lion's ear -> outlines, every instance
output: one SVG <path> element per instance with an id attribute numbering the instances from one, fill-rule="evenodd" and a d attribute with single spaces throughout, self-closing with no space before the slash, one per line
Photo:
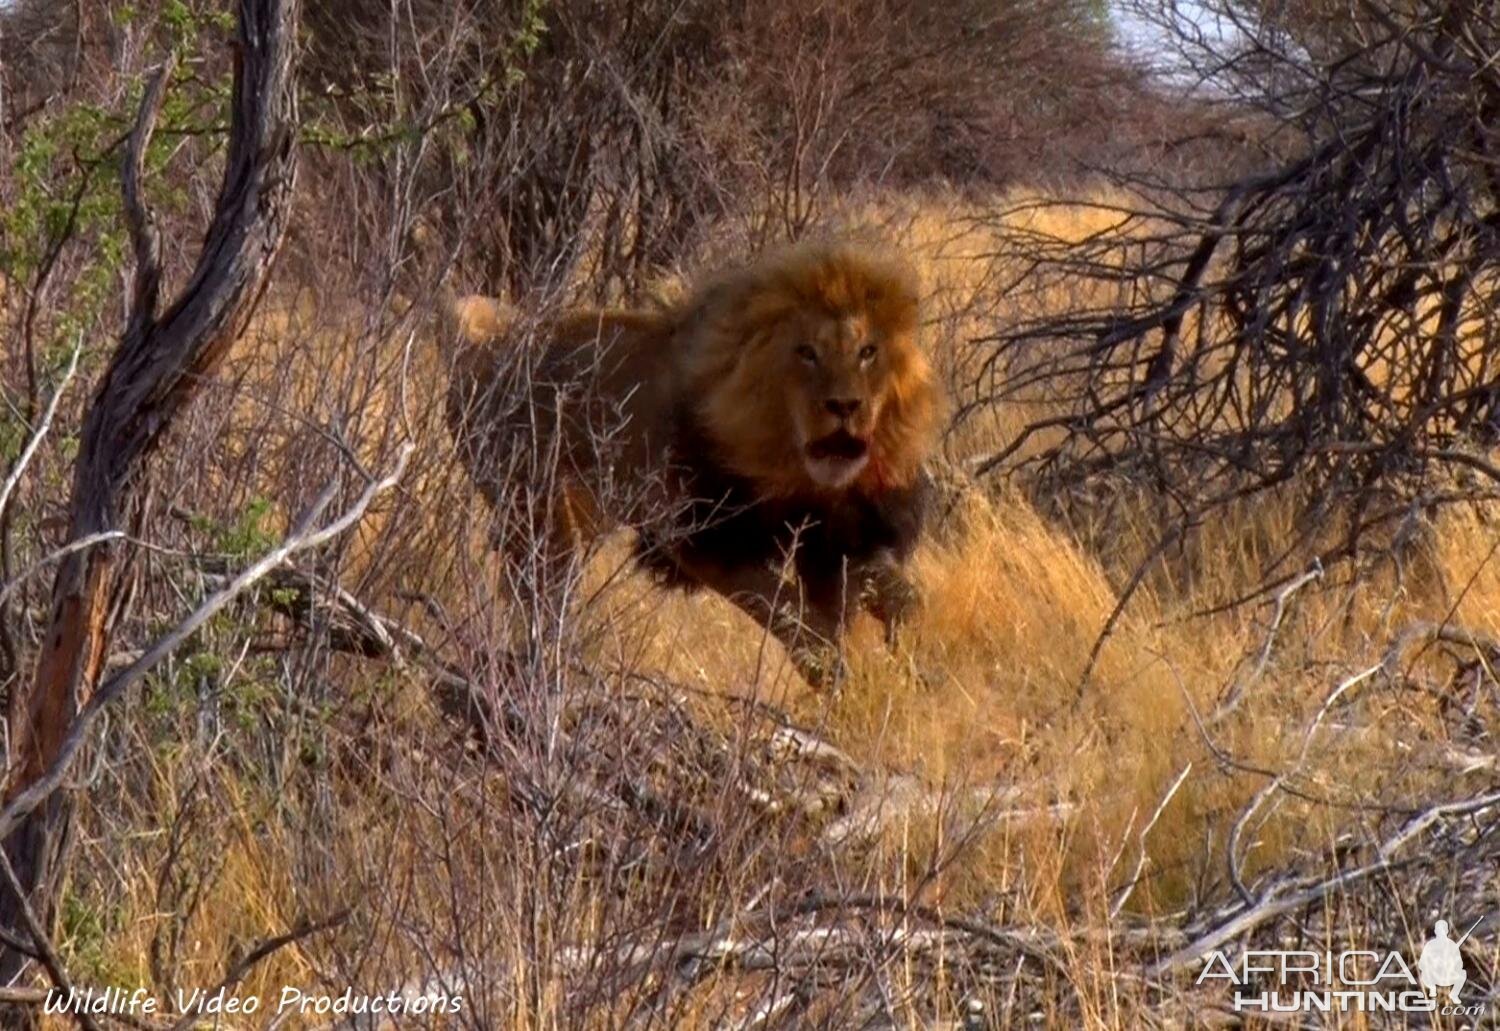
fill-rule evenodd
<path id="1" fill-rule="evenodd" d="M 742 282 L 733 279 L 723 278 L 706 286 L 699 291 L 692 304 L 693 316 L 701 322 L 729 320 L 734 320 L 744 305 L 746 291 Z"/>
<path id="2" fill-rule="evenodd" d="M 710 378 L 723 375 L 740 362 L 745 352 L 742 338 L 745 327 L 745 311 L 750 295 L 742 276 L 726 276 L 699 288 L 679 311 L 679 355 L 689 368 Z"/>

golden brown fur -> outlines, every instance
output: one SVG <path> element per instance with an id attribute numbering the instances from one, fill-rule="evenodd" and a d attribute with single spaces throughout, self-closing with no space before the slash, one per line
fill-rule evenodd
<path id="1" fill-rule="evenodd" d="M 475 346 L 460 357 L 451 392 L 450 416 L 463 460 L 500 518 L 499 542 L 516 565 L 536 557 L 538 540 L 550 564 L 567 557 L 581 540 L 625 523 L 641 531 L 641 559 L 668 584 L 716 589 L 771 626 L 812 678 L 823 676 L 849 607 L 862 601 L 892 628 L 913 597 L 899 569 L 920 531 L 926 479 L 923 467 L 934 445 L 942 403 L 930 365 L 918 345 L 918 290 L 910 269 L 886 255 L 846 243 L 791 247 L 709 280 L 681 302 L 651 310 L 575 310 L 546 321 L 534 331 L 501 320 L 471 297 L 454 308 L 460 334 Z M 780 572 L 791 557 L 802 591 L 787 591 Z"/>

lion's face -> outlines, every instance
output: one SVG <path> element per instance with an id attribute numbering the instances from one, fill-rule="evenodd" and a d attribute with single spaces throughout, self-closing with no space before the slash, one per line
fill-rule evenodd
<path id="1" fill-rule="evenodd" d="M 875 253 L 848 246 L 803 246 L 775 254 L 706 292 L 684 351 L 685 384 L 702 423 L 726 466 L 772 495 L 825 495 L 859 485 L 874 490 L 909 483 L 932 446 L 940 403 L 932 372 L 916 341 L 918 301 L 914 277 L 903 264 Z"/>
<path id="2" fill-rule="evenodd" d="M 783 369 L 789 427 L 805 471 L 813 483 L 829 489 L 841 489 L 856 480 L 869 464 L 874 434 L 889 393 L 893 352 L 911 346 L 910 341 L 884 339 L 866 316 L 795 318 L 782 328 L 776 347 Z"/>

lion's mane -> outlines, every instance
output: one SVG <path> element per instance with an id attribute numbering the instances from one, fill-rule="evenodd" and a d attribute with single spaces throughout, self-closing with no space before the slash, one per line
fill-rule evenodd
<path id="1" fill-rule="evenodd" d="M 844 242 L 805 244 L 773 252 L 761 259 L 708 280 L 679 309 L 675 320 L 681 392 L 691 400 L 697 423 L 716 445 L 717 457 L 727 469 L 772 494 L 800 494 L 810 489 L 800 471 L 800 457 L 783 418 L 781 388 L 768 366 L 767 331 L 792 313 L 814 311 L 831 317 L 862 316 L 892 344 L 888 392 L 873 443 L 870 470 L 854 487 L 867 491 L 910 487 L 933 448 L 942 412 L 941 395 L 930 363 L 916 342 L 919 317 L 919 285 L 912 269 L 877 248 Z"/>

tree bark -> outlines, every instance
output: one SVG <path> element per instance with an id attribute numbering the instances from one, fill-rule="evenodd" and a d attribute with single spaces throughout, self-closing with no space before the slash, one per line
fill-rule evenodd
<path id="1" fill-rule="evenodd" d="M 229 139 L 223 182 L 198 261 L 186 286 L 163 313 L 157 312 L 161 273 L 157 232 L 139 187 L 143 160 L 170 71 L 161 67 L 148 83 L 122 168 L 123 204 L 135 251 L 135 277 L 126 328 L 84 420 L 72 487 L 68 539 L 75 542 L 104 531 L 123 529 L 132 539 L 140 534 L 148 460 L 162 436 L 241 331 L 265 285 L 290 213 L 295 177 L 294 55 L 299 0 L 239 0 Z M 31 681 L 13 692 L 8 720 L 11 745 L 4 798 L 14 799 L 49 768 L 80 710 L 97 687 L 111 639 L 129 601 L 130 543 L 115 539 L 67 554 L 54 579 L 49 622 Z M 49 927 L 67 861 L 73 798 L 60 790 L 27 817 L 3 845 L 33 912 Z M 8 889 L 0 893 L 0 927 L 21 943 L 29 940 L 20 897 Z M 0 946 L 0 984 L 11 984 L 30 960 L 15 948 Z M 12 1011 L 5 1023 L 27 1023 L 32 1017 Z"/>

